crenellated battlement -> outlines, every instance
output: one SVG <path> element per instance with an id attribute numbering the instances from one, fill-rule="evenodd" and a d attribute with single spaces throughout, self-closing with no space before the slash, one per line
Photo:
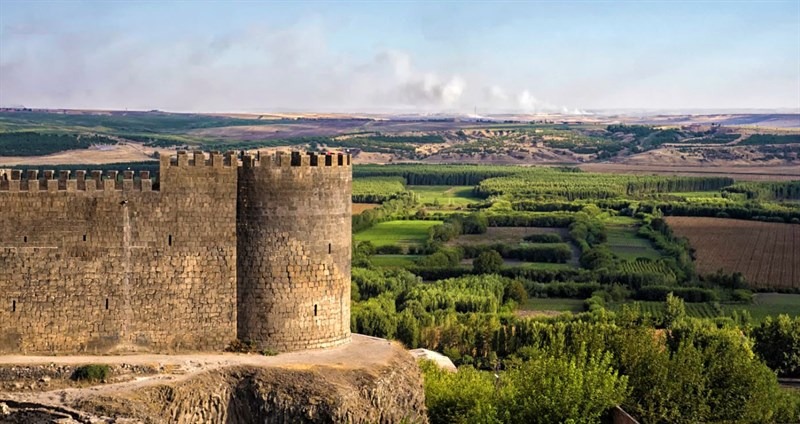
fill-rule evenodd
<path id="1" fill-rule="evenodd" d="M 161 167 L 176 167 L 183 168 L 208 166 L 217 168 L 226 167 L 233 167 L 238 166 L 237 154 L 233 151 L 229 151 L 223 154 L 218 151 L 209 152 L 207 156 L 204 151 L 194 151 L 190 153 L 183 151 L 178 151 L 175 156 L 170 155 L 160 156 L 160 163 Z"/>
<path id="2" fill-rule="evenodd" d="M 351 156 L 348 154 L 324 154 L 293 152 L 289 153 L 285 152 L 279 152 L 272 154 L 258 152 L 256 155 L 248 154 L 242 156 L 242 166 L 245 168 L 279 168 L 302 167 L 334 167 L 351 168 Z"/>
<path id="3" fill-rule="evenodd" d="M 134 171 L 92 171 L 78 170 L 73 174 L 69 171 L 44 170 L 41 174 L 36 170 L 3 169 L 0 173 L 0 192 L 35 192 L 39 193 L 54 192 L 153 191 L 159 191 L 158 185 L 154 185 L 149 171 L 140 171 L 137 176 Z M 207 153 L 200 151 L 178 151 L 176 155 L 165 155 L 160 158 L 161 178 L 166 178 L 166 172 L 172 169 L 196 170 L 202 167 L 222 169 L 235 167 L 272 169 L 280 168 L 352 168 L 351 155 L 341 153 L 327 154 L 288 152 L 246 154 L 240 155 L 232 151 L 224 153 L 214 151 Z"/>
<path id="4" fill-rule="evenodd" d="M 73 176 L 70 171 L 64 170 L 57 173 L 53 170 L 44 170 L 40 175 L 38 170 L 24 170 L 13 169 L 0 178 L 0 192 L 79 192 L 84 191 L 88 192 L 117 191 L 153 191 L 153 186 L 150 171 L 140 171 L 137 177 L 134 171 L 128 170 L 120 172 L 112 170 L 108 171 L 95 170 L 88 172 L 84 170 L 77 170 Z"/>

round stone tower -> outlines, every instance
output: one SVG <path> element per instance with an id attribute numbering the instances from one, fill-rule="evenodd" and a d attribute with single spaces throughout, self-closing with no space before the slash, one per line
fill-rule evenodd
<path id="1" fill-rule="evenodd" d="M 350 155 L 294 154 L 245 156 L 239 169 L 237 211 L 237 273 L 238 339 L 255 343 L 259 349 L 282 351 L 327 347 L 350 342 L 351 238 L 351 192 L 352 172 Z"/>

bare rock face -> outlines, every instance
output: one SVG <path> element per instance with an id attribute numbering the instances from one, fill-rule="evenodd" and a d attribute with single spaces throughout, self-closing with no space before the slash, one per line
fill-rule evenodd
<path id="1" fill-rule="evenodd" d="M 146 423 L 166 422 L 191 424 L 204 422 L 233 424 L 240 423 L 374 423 L 427 422 L 424 412 L 424 395 L 419 374 L 411 360 L 374 373 L 361 370 L 344 370 L 332 368 L 290 369 L 271 369 L 248 367 L 234 367 L 208 372 L 176 385 L 162 385 L 128 393 L 87 399 L 76 406 L 81 410 L 102 415 L 136 418 Z"/>
<path id="2" fill-rule="evenodd" d="M 64 389 L 36 393 L 24 392 L 15 398 L 13 393 L 0 394 L 0 402 L 8 402 L 0 417 L 0 423 L 176 423 L 180 424 L 217 423 L 427 423 L 422 377 L 414 358 L 399 346 L 383 341 L 387 346 L 381 354 L 381 360 L 363 364 L 349 364 L 345 362 L 306 365 L 297 363 L 263 367 L 245 360 L 238 364 L 219 366 L 180 376 L 171 380 L 154 375 L 152 384 L 139 385 L 128 383 L 117 385 L 112 384 L 78 388 L 79 395 Z"/>

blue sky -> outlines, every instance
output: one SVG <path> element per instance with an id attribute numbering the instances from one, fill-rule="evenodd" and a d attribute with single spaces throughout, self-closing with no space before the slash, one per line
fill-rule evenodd
<path id="1" fill-rule="evenodd" d="M 315 2 L 208 1 L 138 2 L 22 1 L 0 0 L 0 105 L 7 106 L 173 110 L 178 111 L 350 111 L 471 112 L 476 107 L 483 112 L 571 112 L 604 109 L 800 109 L 800 0 L 774 1 L 717 1 L 413 2 L 409 1 Z"/>

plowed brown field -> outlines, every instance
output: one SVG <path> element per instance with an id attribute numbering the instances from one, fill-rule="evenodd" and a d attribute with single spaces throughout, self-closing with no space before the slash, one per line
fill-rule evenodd
<path id="1" fill-rule="evenodd" d="M 768 288 L 800 288 L 800 225 L 715 218 L 677 217 L 668 217 L 667 221 L 676 235 L 687 238 L 696 252 L 696 263 L 698 274 L 709 274 L 721 269 L 727 273 L 740 272 L 753 287 Z"/>
<path id="2" fill-rule="evenodd" d="M 352 213 L 353 215 L 357 215 L 367 210 L 376 208 L 380 206 L 379 204 L 359 203 L 353 203 L 352 206 Z"/>

